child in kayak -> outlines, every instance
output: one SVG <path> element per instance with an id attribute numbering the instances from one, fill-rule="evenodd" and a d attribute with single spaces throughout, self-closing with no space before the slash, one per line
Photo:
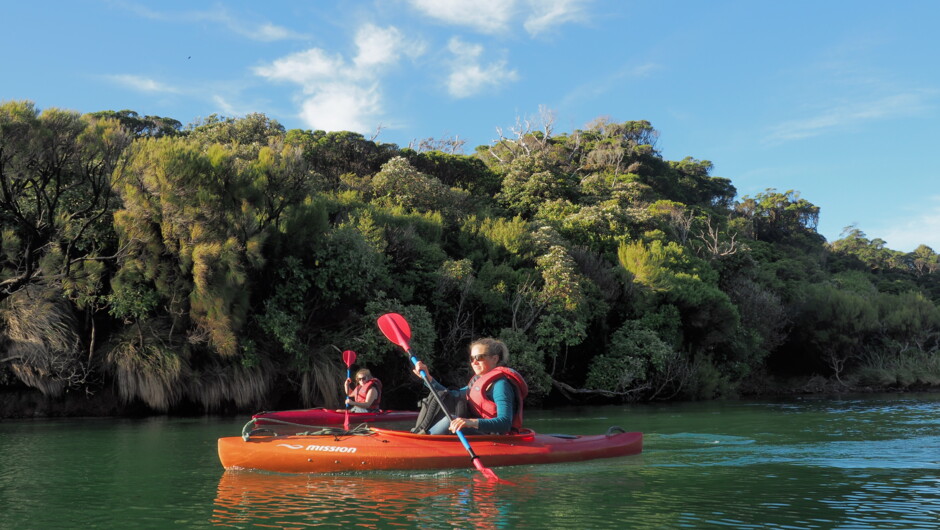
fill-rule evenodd
<path id="1" fill-rule="evenodd" d="M 423 370 L 435 392 L 441 393 L 445 403 L 457 404 L 451 410 L 456 410 L 454 419 L 450 422 L 441 410 L 429 410 L 437 400 L 425 400 L 414 431 L 427 434 L 445 434 L 461 430 L 466 434 L 504 434 L 517 431 L 522 427 L 523 400 L 527 394 L 527 385 L 519 373 L 505 366 L 509 355 L 508 349 L 504 343 L 494 338 L 485 338 L 474 341 L 470 346 L 470 361 L 474 375 L 466 386 L 457 390 L 448 390 L 432 378 L 425 364 L 418 360 L 413 371 L 418 376 Z"/>
<path id="2" fill-rule="evenodd" d="M 345 388 L 347 396 L 346 400 L 346 404 L 351 407 L 349 412 L 373 412 L 379 410 L 380 406 L 382 387 L 381 381 L 373 377 L 369 369 L 363 368 L 356 372 L 355 376 L 356 382 L 348 378 L 345 382 Z"/>

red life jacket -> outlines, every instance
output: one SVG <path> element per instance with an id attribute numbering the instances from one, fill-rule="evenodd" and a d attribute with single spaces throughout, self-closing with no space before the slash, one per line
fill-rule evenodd
<path id="1" fill-rule="evenodd" d="M 467 395 L 469 406 L 480 418 L 489 419 L 495 418 L 497 414 L 496 403 L 487 397 L 487 390 L 498 380 L 504 378 L 508 379 L 515 390 L 516 402 L 516 408 L 513 418 L 512 429 L 517 431 L 522 428 L 523 410 L 523 400 L 526 396 L 528 391 L 527 384 L 519 373 L 511 368 L 499 366 L 480 376 L 474 376 L 468 384 L 469 388 Z"/>
<path id="2" fill-rule="evenodd" d="M 374 377 L 366 382 L 360 384 L 353 390 L 352 395 L 354 401 L 363 403 L 367 400 L 368 392 L 374 385 L 378 395 L 369 408 L 369 410 L 378 410 L 380 407 L 380 403 L 382 391 L 382 385 L 381 381 Z"/>

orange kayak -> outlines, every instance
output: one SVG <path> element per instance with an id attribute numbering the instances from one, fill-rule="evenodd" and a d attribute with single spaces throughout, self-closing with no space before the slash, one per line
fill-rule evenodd
<path id="1" fill-rule="evenodd" d="M 309 425 L 313 426 L 326 425 L 339 425 L 344 424 L 346 417 L 346 412 L 323 408 L 290 410 L 267 412 L 260 412 L 252 416 L 256 425 L 288 424 Z M 374 412 L 349 412 L 349 424 L 357 424 L 367 422 L 400 422 L 409 421 L 414 422 L 418 416 L 418 411 L 413 411 L 382 410 Z"/>
<path id="2" fill-rule="evenodd" d="M 218 440 L 218 453 L 224 469 L 251 469 L 287 473 L 320 473 L 380 470 L 417 470 L 472 467 L 472 462 L 457 436 L 449 435 L 434 436 L 372 427 L 358 431 L 362 434 L 306 434 L 282 436 L 240 437 L 223 437 Z M 604 435 L 575 435 L 541 434 L 528 430 L 518 434 L 466 436 L 474 451 L 487 467 L 571 462 L 639 454 L 642 450 L 642 432 L 627 432 L 614 426 Z"/>

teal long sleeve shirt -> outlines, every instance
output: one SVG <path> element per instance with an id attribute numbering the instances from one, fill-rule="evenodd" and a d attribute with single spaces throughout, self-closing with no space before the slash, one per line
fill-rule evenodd
<path id="1" fill-rule="evenodd" d="M 495 381 L 486 392 L 487 397 L 495 402 L 497 411 L 496 417 L 489 419 L 479 418 L 479 431 L 485 433 L 504 434 L 509 432 L 512 426 L 516 405 L 513 384 L 503 377 Z M 461 399 L 466 399 L 469 389 L 469 385 L 456 390 L 448 390 L 454 397 Z M 434 380 L 431 385 L 437 390 L 447 390 L 443 385 Z"/>

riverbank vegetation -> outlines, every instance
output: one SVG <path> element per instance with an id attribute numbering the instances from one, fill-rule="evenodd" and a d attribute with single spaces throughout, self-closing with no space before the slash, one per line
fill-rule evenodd
<path id="1" fill-rule="evenodd" d="M 48 403 L 65 404 L 107 395 L 110 414 L 130 410 L 219 412 L 338 404 L 345 371 L 340 352 L 349 349 L 385 383 L 385 405 L 412 409 L 420 388 L 400 351 L 382 337 L 374 322 L 383 312 L 400 312 L 413 327 L 412 347 L 443 382 L 466 381 L 466 345 L 473 337 L 496 336 L 509 343 L 512 364 L 528 378 L 532 405 L 570 402 L 721 398 L 761 392 L 795 391 L 806 384 L 834 388 L 916 389 L 940 386 L 940 260 L 929 246 L 898 253 L 852 226 L 831 243 L 815 231 L 820 209 L 792 189 L 739 197 L 730 179 L 713 176 L 709 160 L 664 160 L 656 148 L 658 133 L 647 121 L 596 120 L 580 130 L 557 133 L 550 112 L 520 123 L 497 141 L 464 155 L 460 141 L 428 139 L 405 148 L 348 132 L 288 130 L 260 113 L 238 118 L 212 116 L 184 127 L 175 119 L 111 111 L 83 114 L 16 101 L 0 103 L 0 383 L 10 416 L 38 402 L 21 398 L 33 392 Z"/>

